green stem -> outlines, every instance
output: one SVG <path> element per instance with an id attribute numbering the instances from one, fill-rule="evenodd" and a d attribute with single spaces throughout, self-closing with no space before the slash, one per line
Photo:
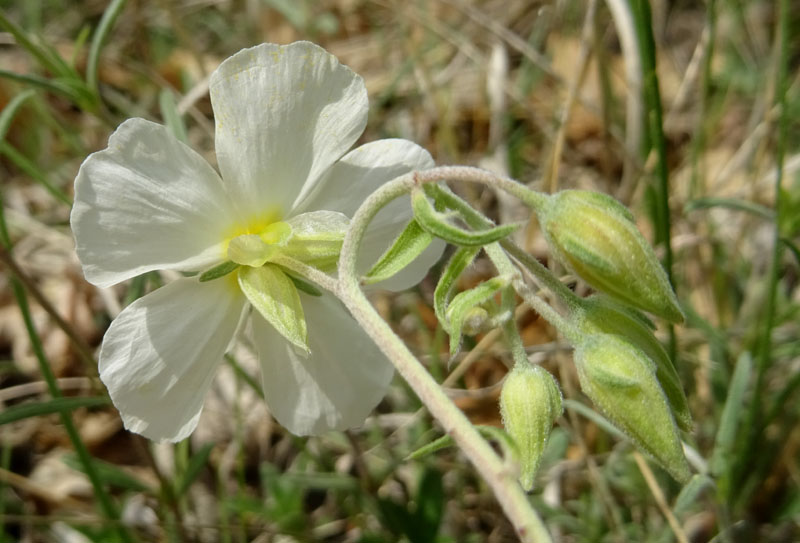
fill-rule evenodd
<path id="1" fill-rule="evenodd" d="M 431 170 L 407 174 L 387 183 L 365 201 L 354 216 L 344 242 L 340 256 L 337 294 L 360 324 L 394 365 L 428 409 L 458 445 L 492 489 L 498 501 L 523 542 L 551 542 L 550 537 L 541 519 L 532 508 L 525 493 L 505 465 L 466 417 L 446 395 L 438 384 L 374 309 L 360 288 L 356 266 L 357 251 L 368 225 L 377 212 L 392 200 L 411 191 L 415 186 L 445 178 L 461 168 L 438 168 Z"/>

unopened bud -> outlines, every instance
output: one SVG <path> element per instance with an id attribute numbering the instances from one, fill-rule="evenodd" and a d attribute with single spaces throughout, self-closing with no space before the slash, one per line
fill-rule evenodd
<path id="1" fill-rule="evenodd" d="M 635 225 L 630 211 L 610 196 L 592 191 L 568 190 L 551 195 L 539 218 L 548 243 L 562 262 L 591 286 L 624 302 L 676 323 L 682 322 L 684 318 L 669 282 L 652 249 Z"/>
<path id="2" fill-rule="evenodd" d="M 644 352 L 620 336 L 608 334 L 589 335 L 575 350 L 574 357 L 582 390 L 604 413 L 615 425 L 630 437 L 637 446 L 655 459 L 678 481 L 685 482 L 690 478 L 690 471 L 683 453 L 676 425 L 665 396 L 657 380 L 655 365 Z"/>
<path id="3" fill-rule="evenodd" d="M 656 376 L 669 403 L 676 421 L 681 429 L 691 431 L 693 424 L 687 401 L 677 372 L 666 351 L 647 325 L 645 317 L 634 310 L 614 303 L 605 297 L 594 296 L 583 300 L 581 309 L 577 314 L 579 327 L 584 334 L 608 333 L 620 336 L 638 348 L 654 362 L 656 367 Z"/>
<path id="4" fill-rule="evenodd" d="M 501 413 L 505 429 L 517 445 L 520 463 L 520 483 L 527 492 L 532 489 L 535 475 L 537 471 L 554 422 L 562 414 L 562 400 L 560 390 L 555 380 L 547 371 L 536 365 L 526 364 L 517 364 L 507 376 L 502 389 L 500 400 Z"/>

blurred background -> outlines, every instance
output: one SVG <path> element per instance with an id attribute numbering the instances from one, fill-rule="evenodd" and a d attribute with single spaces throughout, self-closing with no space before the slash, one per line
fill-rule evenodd
<path id="1" fill-rule="evenodd" d="M 243 349 L 230 353 L 212 388 L 197 432 L 178 445 L 156 445 L 125 431 L 98 378 L 94 353 L 111 319 L 130 302 L 164 283 L 155 272 L 102 292 L 83 280 L 68 224 L 74 177 L 87 154 L 105 147 L 110 132 L 126 118 L 138 116 L 167 124 L 213 164 L 213 123 L 207 77 L 222 60 L 239 50 L 262 42 L 315 41 L 364 77 L 370 97 L 370 119 L 361 142 L 387 137 L 408 138 L 427 148 L 439 164 L 476 165 L 509 175 L 539 190 L 594 189 L 614 195 L 633 209 L 639 226 L 672 274 L 688 322 L 658 335 L 674 354 L 695 421 L 695 432 L 683 435 L 696 478 L 684 489 L 613 433 L 580 392 L 568 348 L 535 313 L 519 311 L 518 321 L 531 357 L 558 377 L 569 403 L 554 429 L 531 499 L 557 542 L 794 542 L 800 540 L 800 288 L 800 152 L 800 2 L 786 0 L 614 1 L 442 0 L 86 0 L 0 0 L 0 196 L 2 200 L 0 287 L 0 542 L 198 541 L 499 542 L 517 539 L 486 486 L 454 447 L 412 460 L 405 457 L 442 434 L 401 379 L 361 428 L 312 438 L 295 438 L 272 421 L 261 399 L 253 355 Z M 472 337 L 465 353 L 448 365 L 448 343 L 429 305 L 438 275 L 436 267 L 422 284 L 407 293 L 374 295 L 376 306 L 475 424 L 500 426 L 497 399 L 510 357 L 495 333 Z M 490 191 L 467 185 L 457 191 L 496 221 L 529 221 L 525 208 Z M 535 221 L 517 233 L 517 241 L 544 263 L 549 257 Z M 464 289 L 491 276 L 492 266 L 479 261 L 461 282 Z M 586 287 L 566 278 L 582 294 Z"/>

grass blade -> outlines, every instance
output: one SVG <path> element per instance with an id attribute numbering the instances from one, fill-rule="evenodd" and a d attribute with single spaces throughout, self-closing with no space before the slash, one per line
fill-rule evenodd
<path id="1" fill-rule="evenodd" d="M 47 401 L 32 403 L 26 403 L 10 407 L 0 412 L 0 426 L 23 419 L 51 414 L 71 411 L 83 407 L 95 407 L 110 404 L 109 399 L 105 397 L 59 397 Z"/>
<path id="2" fill-rule="evenodd" d="M 86 80 L 88 88 L 95 96 L 99 96 L 98 75 L 99 60 L 102 49 L 111 30 L 116 20 L 120 14 L 126 3 L 126 0 L 113 0 L 104 13 L 101 19 L 97 29 L 92 39 L 89 52 L 87 66 Z"/>

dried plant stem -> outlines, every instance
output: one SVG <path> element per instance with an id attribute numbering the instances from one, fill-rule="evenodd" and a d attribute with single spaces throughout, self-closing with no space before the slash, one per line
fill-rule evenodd
<path id="1" fill-rule="evenodd" d="M 497 177 L 473 168 L 453 167 L 410 173 L 393 180 L 371 195 L 362 205 L 353 218 L 342 248 L 340 258 L 337 294 L 360 324 L 394 365 L 432 414 L 459 446 L 491 488 L 522 542 L 551 542 L 550 537 L 541 519 L 533 509 L 526 495 L 512 473 L 461 411 L 449 399 L 439 385 L 372 306 L 360 287 L 356 267 L 357 249 L 371 220 L 382 207 L 423 183 L 455 178 L 480 182 L 497 186 L 515 195 L 530 192 L 511 180 Z"/>
<path id="2" fill-rule="evenodd" d="M 689 543 L 687 536 L 680 524 L 670 509 L 665 497 L 655 478 L 654 474 L 643 457 L 638 451 L 634 451 L 633 455 L 634 459 L 648 486 L 659 508 L 667 520 L 675 536 L 679 543 Z"/>

